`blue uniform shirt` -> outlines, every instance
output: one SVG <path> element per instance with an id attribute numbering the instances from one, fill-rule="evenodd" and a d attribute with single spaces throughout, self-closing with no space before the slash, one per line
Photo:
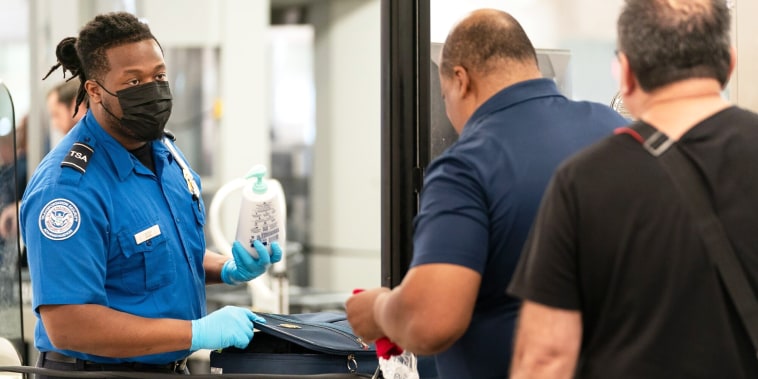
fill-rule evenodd
<path id="1" fill-rule="evenodd" d="M 33 292 L 33 308 L 39 320 L 38 306 L 42 305 L 65 304 L 98 304 L 120 311 L 149 318 L 197 319 L 205 315 L 205 275 L 202 264 L 205 248 L 203 229 L 205 218 L 202 200 L 192 198 L 179 165 L 162 141 L 152 141 L 155 175 L 99 125 L 89 111 L 73 130 L 42 161 L 30 181 L 22 201 L 20 213 L 22 232 L 27 247 Z M 56 351 L 69 356 L 102 363 L 135 362 L 161 364 L 187 357 L 189 350 L 121 359 L 115 359 L 56 349 L 51 343 L 40 319 L 36 324 L 35 345 L 41 351 Z M 67 156 L 74 157 L 75 165 L 60 165 Z M 87 148 L 92 150 L 91 156 L 86 157 Z M 75 142 L 86 145 L 73 148 Z M 193 172 L 195 179 L 199 184 L 199 177 Z"/>
<path id="2" fill-rule="evenodd" d="M 561 161 L 578 150 L 612 133 L 613 129 L 626 124 L 626 120 L 606 106 L 592 103 L 571 101 L 560 94 L 550 79 L 536 79 L 516 84 L 499 92 L 479 107 L 467 122 L 458 141 L 431 163 L 426 174 L 419 213 L 415 220 L 413 267 L 431 263 L 447 263 L 467 267 L 481 274 L 482 280 L 470 326 L 464 335 L 449 349 L 436 357 L 440 378 L 507 378 L 513 341 L 513 326 L 520 302 L 505 293 L 543 193 L 552 174 Z"/>

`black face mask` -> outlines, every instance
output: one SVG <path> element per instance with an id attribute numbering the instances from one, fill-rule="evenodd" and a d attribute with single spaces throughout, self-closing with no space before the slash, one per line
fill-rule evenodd
<path id="1" fill-rule="evenodd" d="M 123 131 L 126 135 L 139 141 L 150 141 L 161 138 L 166 124 L 170 116 L 172 107 L 172 97 L 168 82 L 160 81 L 151 82 L 131 87 L 118 91 L 114 94 L 107 90 L 102 84 L 98 83 L 107 93 L 118 98 L 123 114 L 122 118 L 117 117 L 101 103 L 104 110 L 120 122 Z"/>

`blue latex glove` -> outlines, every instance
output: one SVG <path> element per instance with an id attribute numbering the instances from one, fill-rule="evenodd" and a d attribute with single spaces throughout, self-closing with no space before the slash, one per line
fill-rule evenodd
<path id="1" fill-rule="evenodd" d="M 227 306 L 202 318 L 191 321 L 192 329 L 192 340 L 190 350 L 206 349 L 210 349 L 214 350 L 232 346 L 243 349 L 250 343 L 254 335 L 253 331 L 254 323 L 265 323 L 265 319 L 255 314 L 251 310 L 244 308 L 231 306 Z"/>
<path id="2" fill-rule="evenodd" d="M 259 258 L 255 258 L 247 252 L 240 242 L 236 241 L 233 243 L 232 250 L 233 260 L 226 261 L 222 269 L 221 274 L 221 278 L 224 283 L 231 285 L 249 281 L 263 274 L 272 263 L 276 263 L 280 261 L 282 257 L 282 251 L 277 241 L 271 243 L 271 252 L 270 256 L 268 250 L 260 241 L 255 240 L 253 244 Z"/>

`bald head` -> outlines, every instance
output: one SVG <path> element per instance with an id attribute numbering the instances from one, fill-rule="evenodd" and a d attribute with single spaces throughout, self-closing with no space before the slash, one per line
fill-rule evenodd
<path id="1" fill-rule="evenodd" d="M 492 9 L 482 9 L 473 12 L 466 17 L 453 27 L 445 42 L 442 53 L 440 70 L 443 75 L 448 76 L 452 75 L 454 66 L 462 66 L 468 70 L 485 76 L 506 66 L 510 63 L 520 63 L 537 68 L 536 52 L 529 39 L 520 24 L 508 13 Z"/>

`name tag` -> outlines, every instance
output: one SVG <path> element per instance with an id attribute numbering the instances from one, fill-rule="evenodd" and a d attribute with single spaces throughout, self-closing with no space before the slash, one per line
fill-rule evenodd
<path id="1" fill-rule="evenodd" d="M 158 225 L 155 225 L 138 233 L 134 235 L 135 240 L 138 245 L 161 234 L 160 229 Z"/>

